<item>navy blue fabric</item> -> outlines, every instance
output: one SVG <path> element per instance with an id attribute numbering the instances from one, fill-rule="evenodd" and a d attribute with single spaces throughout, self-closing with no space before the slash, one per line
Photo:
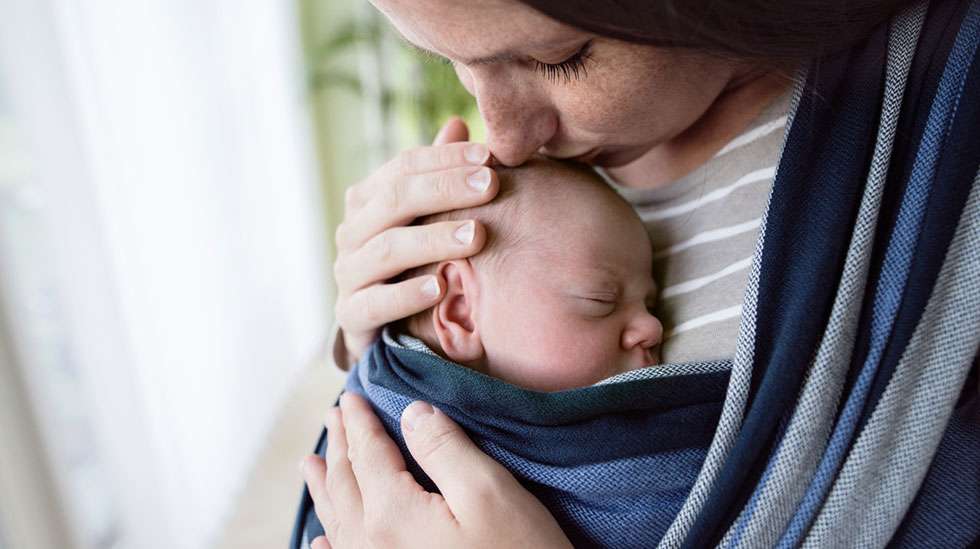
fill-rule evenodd
<path id="1" fill-rule="evenodd" d="M 748 410 L 736 443 L 711 492 L 708 501 L 685 542 L 684 547 L 703 547 L 716 544 L 749 498 L 763 470 L 776 439 L 779 424 L 792 412 L 809 362 L 826 326 L 866 178 L 877 126 L 884 75 L 887 29 L 882 27 L 859 48 L 818 62 L 811 68 L 778 169 L 768 213 L 760 277 L 752 390 Z"/>
<path id="2" fill-rule="evenodd" d="M 306 486 L 304 485 L 302 491 L 299 504 L 294 521 L 289 544 L 289 549 L 303 549 L 303 538 L 305 533 L 309 541 L 324 534 L 323 528 L 316 515 L 312 499 Z M 327 437 L 327 430 L 323 428 L 313 449 L 314 454 L 325 457 Z M 335 400 L 335 406 L 340 402 Z"/>
<path id="3" fill-rule="evenodd" d="M 901 307 L 897 314 L 895 325 L 883 363 L 869 398 L 869 404 L 862 419 L 862 425 L 866 422 L 888 383 L 900 358 L 913 334 L 934 286 L 972 185 L 973 178 L 980 168 L 980 142 L 975 133 L 980 126 L 980 59 L 975 59 L 963 93 L 956 118 L 942 151 L 932 198 L 922 227 L 914 261 L 915 268 L 911 273 Z"/>
<path id="4" fill-rule="evenodd" d="M 438 489 L 410 455 L 400 432 L 399 419 L 404 406 L 417 399 L 431 402 L 460 425 L 481 449 L 506 466 L 549 510 L 575 545 L 581 547 L 650 547 L 658 542 L 679 510 L 696 477 L 714 433 L 728 381 L 728 372 L 631 381 L 550 393 L 525 390 L 424 353 L 390 347 L 379 341 L 350 374 L 344 390 L 365 396 L 404 456 L 407 468 L 425 489 L 437 493 Z M 300 548 L 305 529 L 307 540 L 324 533 L 305 490 L 293 532 L 291 547 Z M 315 450 L 322 456 L 326 450 L 325 430 Z M 656 436 L 636 436 L 654 432 Z"/>
<path id="5" fill-rule="evenodd" d="M 895 223 L 902 197 L 910 177 L 916 150 L 920 144 L 931 104 L 960 22 L 968 2 L 960 0 L 949 0 L 930 3 L 907 81 L 889 171 L 889 175 L 878 216 L 878 224 L 870 261 L 868 281 L 879 280 L 886 247 Z M 849 392 L 867 356 L 870 333 L 873 293 L 868 291 L 863 302 L 861 319 L 851 360 L 850 374 L 845 382 L 844 395 Z M 890 378 L 890 368 L 886 365 L 884 371 L 888 374 L 879 377 L 879 386 L 872 389 L 872 401 L 877 402 L 881 390 Z"/>
<path id="6" fill-rule="evenodd" d="M 921 144 L 922 136 L 939 80 L 956 36 L 959 24 L 969 1 L 951 0 L 931 3 L 921 32 L 918 47 L 911 67 L 896 135 L 892 158 L 878 219 L 875 242 L 872 252 L 868 280 L 874 281 L 880 278 L 885 253 L 911 173 L 916 151 Z M 863 305 L 849 376 L 845 383 L 844 393 L 849 392 L 866 357 L 870 340 L 873 292 L 867 292 Z M 894 355 L 890 355 L 871 393 L 872 402 L 876 402 L 891 376 Z"/>
<path id="7" fill-rule="evenodd" d="M 429 401 L 457 422 L 481 449 L 509 469 L 521 483 L 547 507 L 576 547 L 651 547 L 659 541 L 683 503 L 699 471 L 716 426 L 728 380 L 728 372 L 629 381 L 551 393 L 529 391 L 424 353 L 391 347 L 379 341 L 348 379 L 346 391 L 364 395 L 404 454 L 407 467 L 425 489 L 439 491 L 406 450 L 398 422 L 404 406 L 415 400 Z"/>
<path id="8" fill-rule="evenodd" d="M 875 283 L 869 354 L 846 400 L 822 458 L 796 513 L 777 547 L 790 548 L 800 544 L 835 480 L 838 469 L 847 455 L 860 423 L 876 375 L 880 373 L 884 353 L 889 343 L 916 256 L 916 244 L 930 235 L 923 233 L 923 223 L 937 179 L 938 166 L 945 150 L 975 54 L 980 42 L 980 8 L 969 10 L 942 76 L 936 97 L 932 103 L 922 142 L 916 152 L 915 164 L 900 207 L 894 230 L 890 236 L 880 277 Z M 922 311 L 911 311 L 916 323 Z"/>

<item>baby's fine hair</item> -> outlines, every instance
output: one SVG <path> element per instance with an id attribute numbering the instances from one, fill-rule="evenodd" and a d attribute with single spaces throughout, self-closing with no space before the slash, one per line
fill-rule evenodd
<path id="1" fill-rule="evenodd" d="M 526 246 L 545 243 L 536 243 L 535 238 L 540 233 L 530 226 L 534 216 L 526 215 L 531 205 L 538 201 L 554 201 L 564 193 L 576 192 L 574 185 L 588 185 L 608 194 L 611 199 L 625 203 L 624 199 L 591 168 L 584 164 L 553 160 L 537 155 L 519 167 L 494 167 L 499 183 L 499 190 L 495 198 L 487 204 L 425 216 L 417 219 L 412 225 L 422 225 L 439 222 L 475 219 L 485 226 L 487 236 L 484 248 L 469 259 L 479 268 L 500 269 L 512 253 Z M 438 265 L 434 263 L 408 270 L 397 277 L 395 281 L 405 280 L 435 272 Z M 417 332 L 412 328 L 430 320 L 431 308 L 406 319 L 403 326 L 410 334 Z"/>
<path id="2" fill-rule="evenodd" d="M 494 167 L 499 183 L 499 191 L 493 200 L 483 205 L 444 212 L 418 218 L 412 225 L 422 225 L 439 222 L 474 219 L 482 223 L 486 230 L 487 236 L 484 248 L 469 259 L 482 266 L 497 268 L 509 254 L 532 241 L 536 232 L 533 227 L 528 227 L 529 216 L 525 215 L 530 205 L 538 201 L 554 200 L 562 193 L 572 192 L 572 184 L 588 184 L 607 192 L 617 200 L 624 201 L 593 169 L 584 164 L 555 160 L 540 156 L 535 157 L 518 167 Z M 403 280 L 434 272 L 437 264 L 428 264 L 405 272 L 397 280 Z"/>

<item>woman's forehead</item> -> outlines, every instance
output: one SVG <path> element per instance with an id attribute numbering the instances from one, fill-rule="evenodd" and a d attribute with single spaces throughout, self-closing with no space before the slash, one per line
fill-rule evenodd
<path id="1" fill-rule="evenodd" d="M 565 47 L 581 37 L 582 33 L 550 18 L 515 0 L 486 0 L 461 2 L 457 0 L 372 0 L 373 4 L 385 14 L 407 41 L 420 48 L 466 64 L 485 64 L 496 59 L 503 60 L 512 57 L 526 56 L 528 51 Z"/>

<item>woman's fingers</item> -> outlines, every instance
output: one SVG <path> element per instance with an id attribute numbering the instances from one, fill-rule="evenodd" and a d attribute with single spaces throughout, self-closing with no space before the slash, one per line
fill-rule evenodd
<path id="1" fill-rule="evenodd" d="M 431 223 L 426 225 L 391 228 L 374 237 L 358 249 L 337 260 L 334 266 L 335 279 L 339 287 L 349 292 L 359 290 L 356 285 L 365 281 L 384 280 L 411 268 L 444 260 L 471 256 L 483 248 L 486 238 L 485 226 L 473 220 Z"/>
<path id="2" fill-rule="evenodd" d="M 486 203 L 496 195 L 499 185 L 495 171 L 487 167 L 455 168 L 400 178 L 390 182 L 387 188 L 376 194 L 355 211 L 347 211 L 348 218 L 338 228 L 336 235 L 337 250 L 346 251 L 356 249 L 377 234 L 390 227 L 403 225 L 418 217 L 434 213 L 475 206 Z"/>
<path id="3" fill-rule="evenodd" d="M 326 533 L 336 538 L 339 523 L 328 493 L 327 480 L 327 468 L 324 459 L 316 455 L 305 457 L 303 462 L 302 473 L 314 504 L 315 511 Z"/>
<path id="4" fill-rule="evenodd" d="M 402 414 L 401 425 L 409 451 L 429 477 L 435 482 L 453 513 L 462 521 L 472 512 L 485 507 L 487 499 L 498 497 L 512 489 L 516 493 L 525 491 L 505 468 L 477 448 L 459 426 L 441 411 L 422 401 L 416 401 L 409 405 Z"/>
<path id="5" fill-rule="evenodd" d="M 326 475 L 326 466 L 323 459 L 316 455 L 304 457 L 301 470 L 311 496 L 315 502 L 326 498 L 326 487 L 325 483 Z"/>
<path id="6" fill-rule="evenodd" d="M 419 147 L 402 151 L 366 179 L 350 187 L 346 193 L 347 207 L 359 207 L 378 195 L 388 193 L 392 183 L 407 177 L 457 168 L 473 168 L 487 165 L 491 157 L 487 145 L 481 143 L 460 142 L 434 146 Z"/>
<path id="7" fill-rule="evenodd" d="M 437 302 L 444 286 L 439 277 L 434 275 L 426 275 L 391 284 L 379 284 L 362 289 L 337 302 L 334 315 L 345 330 L 345 341 L 352 353 L 355 349 L 362 350 L 366 345 L 352 337 L 358 332 L 370 332 L 383 325 L 412 315 L 428 308 Z"/>
<path id="8" fill-rule="evenodd" d="M 369 523 L 380 518 L 386 518 L 390 521 L 394 521 L 394 517 L 388 516 L 387 510 L 400 504 L 404 505 L 404 498 L 425 492 L 407 471 L 404 460 L 397 446 L 389 436 L 365 399 L 346 392 L 341 399 L 341 407 L 349 444 L 350 461 L 359 484 L 364 504 L 365 521 Z M 411 493 L 406 495 L 404 491 L 407 486 Z"/>
<path id="9" fill-rule="evenodd" d="M 461 528 L 477 538 L 494 539 L 498 546 L 571 547 L 562 531 L 547 509 L 531 493 L 524 489 L 509 471 L 478 448 L 455 422 L 439 410 L 424 402 L 417 401 L 407 406 L 402 415 L 401 426 L 409 451 L 421 467 L 437 486 L 443 497 L 449 514 Z"/>
<path id="10" fill-rule="evenodd" d="M 363 516 L 361 490 L 352 469 L 351 463 L 348 457 L 348 447 L 346 434 L 340 410 L 333 406 L 328 412 L 326 420 L 327 437 L 326 463 L 329 473 L 326 479 L 326 491 L 332 517 L 327 517 L 329 524 L 323 524 L 329 539 L 336 539 L 331 533 L 341 524 L 355 524 L 360 522 Z"/>
<path id="11" fill-rule="evenodd" d="M 454 142 L 467 141 L 469 136 L 468 128 L 466 124 L 461 118 L 454 116 L 449 119 L 442 127 L 437 134 L 432 145 L 440 145 Z"/>

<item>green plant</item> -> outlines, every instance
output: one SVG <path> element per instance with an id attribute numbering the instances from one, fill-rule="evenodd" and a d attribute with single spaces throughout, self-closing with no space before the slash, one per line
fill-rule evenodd
<path id="1" fill-rule="evenodd" d="M 385 79 L 391 83 L 380 88 L 377 99 L 384 119 L 394 110 L 400 123 L 412 124 L 419 143 L 428 142 L 433 138 L 441 122 L 452 115 L 472 116 L 476 109 L 474 100 L 459 82 L 451 65 L 434 59 L 398 40 L 394 59 L 385 59 L 386 70 L 399 66 L 407 68 L 403 77 Z M 343 24 L 313 48 L 309 62 L 309 81 L 311 89 L 315 94 L 329 87 L 345 89 L 357 95 L 364 95 L 366 87 L 360 76 L 347 64 L 340 62 L 361 48 L 375 52 L 382 51 L 381 42 L 390 38 L 388 27 L 378 17 L 362 20 L 351 20 Z"/>

